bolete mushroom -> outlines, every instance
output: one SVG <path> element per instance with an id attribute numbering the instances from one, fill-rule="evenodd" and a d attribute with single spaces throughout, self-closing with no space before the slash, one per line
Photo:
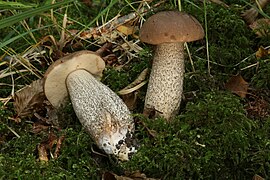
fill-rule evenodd
<path id="1" fill-rule="evenodd" d="M 168 120 L 175 116 L 179 109 L 180 105 L 183 88 L 184 68 L 184 42 L 188 42 L 198 40 L 204 38 L 204 31 L 200 23 L 192 16 L 184 12 L 172 11 L 163 11 L 165 12 L 160 12 L 148 18 L 141 28 L 139 37 L 142 42 L 152 44 L 156 46 L 148 87 L 145 99 L 144 114 L 155 110 L 155 114 L 163 117 Z"/>
<path id="2" fill-rule="evenodd" d="M 44 92 L 47 98 L 54 107 L 58 108 L 64 105 L 67 101 L 69 95 L 74 110 L 79 120 L 96 143 L 100 149 L 102 149 L 108 154 L 112 154 L 121 160 L 128 160 L 130 155 L 137 151 L 133 140 L 134 126 L 133 119 L 129 110 L 122 100 L 110 89 L 95 78 L 95 76 L 100 78 L 105 67 L 105 63 L 101 57 L 93 52 L 84 50 L 66 56 L 56 61 L 50 66 L 45 74 Z"/>

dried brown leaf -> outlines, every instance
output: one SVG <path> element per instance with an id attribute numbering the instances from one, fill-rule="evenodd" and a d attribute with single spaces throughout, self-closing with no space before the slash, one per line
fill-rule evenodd
<path id="1" fill-rule="evenodd" d="M 56 145 L 56 147 L 54 153 L 54 159 L 57 159 L 59 157 L 61 146 L 62 148 L 62 142 L 64 141 L 65 137 L 63 134 L 60 138 L 58 138 Z"/>
<path id="2" fill-rule="evenodd" d="M 37 134 L 41 132 L 46 131 L 50 128 L 50 126 L 43 124 L 38 121 L 39 122 L 35 122 L 32 127 L 32 133 Z"/>
<path id="3" fill-rule="evenodd" d="M 232 76 L 229 80 L 225 85 L 225 88 L 233 93 L 237 94 L 238 95 L 243 98 L 245 98 L 247 93 L 248 88 L 248 84 L 243 78 L 241 75 L 235 75 L 237 76 Z"/>
<path id="4" fill-rule="evenodd" d="M 270 4 L 270 0 L 256 0 L 254 6 L 256 7 L 252 7 L 244 12 L 243 12 L 241 16 L 242 16 L 245 21 L 248 23 L 246 24 L 252 24 L 256 19 L 259 13 L 258 11 L 263 9 L 269 2 Z"/>
<path id="5" fill-rule="evenodd" d="M 17 116 L 22 118 L 23 117 L 29 116 L 33 114 L 42 104 L 45 98 L 45 96 L 43 90 L 43 79 L 41 79 L 39 80 L 33 81 L 32 83 L 21 90 L 15 93 L 14 99 L 14 103 L 15 111 L 17 112 Z"/>
<path id="6" fill-rule="evenodd" d="M 132 35 L 134 32 L 134 26 L 126 25 L 120 25 L 122 26 L 118 26 L 117 29 L 118 31 L 126 35 Z"/>
<path id="7" fill-rule="evenodd" d="M 58 138 L 53 132 L 49 133 L 48 139 L 40 143 L 37 147 L 39 158 L 40 161 L 46 161 L 46 163 L 49 159 L 49 154 L 52 154 L 52 152 L 54 148 L 55 146 L 55 149 L 53 155 L 52 159 L 53 158 L 55 159 L 59 157 L 60 151 L 62 144 L 63 140 L 64 142 L 65 136 L 63 135 L 59 137 L 61 138 Z"/>
<path id="8" fill-rule="evenodd" d="M 252 179 L 253 180 L 266 180 L 264 178 L 256 174 L 255 174 Z"/>
<path id="9" fill-rule="evenodd" d="M 269 36 L 270 34 L 270 19 L 264 18 L 262 18 L 257 20 L 248 26 L 254 31 L 257 36 L 258 34 L 258 37 Z"/>
<path id="10" fill-rule="evenodd" d="M 48 160 L 48 156 L 47 149 L 45 144 L 41 143 L 42 144 L 39 144 L 37 148 L 38 150 L 38 156 L 40 157 L 38 157 L 41 162 L 43 161 L 44 162 L 48 162 L 49 158 Z"/>
<path id="11" fill-rule="evenodd" d="M 49 133 L 49 136 L 47 140 L 42 143 L 45 143 L 50 151 L 51 151 L 53 147 L 57 142 L 58 138 L 57 137 L 54 133 Z"/>
<path id="12" fill-rule="evenodd" d="M 255 54 L 256 54 L 256 58 L 259 59 L 268 55 L 269 55 L 268 49 L 267 51 L 264 47 L 260 46 L 262 47 L 259 47 L 259 48 Z"/>

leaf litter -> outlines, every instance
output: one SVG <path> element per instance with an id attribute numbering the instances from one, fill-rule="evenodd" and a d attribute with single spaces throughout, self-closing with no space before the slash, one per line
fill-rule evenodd
<path id="1" fill-rule="evenodd" d="M 46 68 L 54 61 L 62 57 L 68 53 L 67 48 L 73 49 L 82 48 L 85 43 L 90 39 L 96 41 L 92 44 L 100 48 L 96 52 L 103 56 L 107 66 L 111 66 L 119 70 L 130 62 L 133 58 L 138 57 L 138 53 L 143 49 L 137 44 L 141 41 L 138 40 L 138 24 L 144 20 L 142 16 L 151 11 L 148 4 L 152 1 L 143 1 L 138 10 L 127 15 L 121 16 L 119 15 L 101 26 L 82 32 L 78 30 L 68 30 L 68 17 L 66 13 L 63 18 L 62 29 L 60 33 L 60 39 L 58 40 L 52 35 L 45 35 L 36 45 L 32 46 L 23 53 L 18 54 L 12 50 L 7 50 L 5 55 L 0 58 L 5 59 L 1 66 L 0 75 L 0 79 L 8 77 L 23 77 L 32 79 L 33 73 L 37 79 L 29 85 L 22 88 L 13 95 L 14 107 L 17 115 L 14 119 L 18 122 L 23 118 L 28 117 L 34 121 L 32 127 L 32 133 L 38 134 L 43 132 L 47 133 L 48 138 L 37 145 L 38 157 L 39 161 L 47 162 L 52 158 L 56 158 L 59 156 L 62 143 L 64 139 L 64 135 L 57 137 L 51 129 L 60 130 L 57 126 L 58 117 L 56 111 L 48 104 L 43 91 L 43 73 L 39 70 Z M 142 86 L 146 84 L 145 78 L 148 70 L 144 70 L 134 82 L 122 90 L 123 96 L 129 94 L 126 102 L 129 101 L 128 105 L 131 109 L 135 107 L 138 91 Z M 15 79 L 11 86 L 16 90 L 19 86 Z M 166 1 L 161 1 L 153 6 L 154 8 Z M 128 38 L 130 36 L 133 38 Z"/>
<path id="2" fill-rule="evenodd" d="M 45 100 L 45 95 L 43 91 L 43 85 L 44 81 L 43 79 L 39 79 L 39 80 L 34 81 L 29 85 L 25 87 L 19 91 L 15 93 L 14 100 L 14 106 L 16 113 L 17 111 L 17 115 L 16 119 L 19 118 L 23 118 L 31 115 L 36 111 L 41 108 L 42 105 L 44 100 Z"/>
<path id="3" fill-rule="evenodd" d="M 248 84 L 239 73 L 238 75 L 234 76 L 231 77 L 225 85 L 225 88 L 235 94 L 236 94 L 241 97 L 244 98 L 246 97 L 248 89 Z"/>
<path id="4" fill-rule="evenodd" d="M 15 52 L 6 51 L 10 59 L 4 62 L 10 63 L 9 67 L 0 71 L 0 79 L 22 73 L 34 74 L 39 79 L 23 89 L 15 93 L 14 98 L 14 104 L 18 117 L 22 118 L 33 115 L 41 121 L 50 122 L 38 114 L 36 108 L 44 102 L 44 95 L 40 86 L 42 79 L 42 74 L 34 64 L 36 61 L 40 65 L 46 66 L 55 60 L 65 55 L 67 53 L 62 51 L 70 45 L 74 48 L 83 48 L 83 41 L 90 39 L 94 39 L 96 42 L 92 43 L 98 47 L 108 43 L 113 44 L 113 46 L 106 47 L 106 56 L 103 57 L 107 65 L 118 68 L 121 67 L 131 61 L 134 57 L 138 57 L 138 53 L 142 48 L 138 45 L 139 41 L 136 35 L 138 24 L 143 21 L 143 15 L 149 11 L 149 9 L 145 8 L 151 1 L 142 3 L 141 9 L 124 16 L 116 16 L 115 18 L 99 27 L 93 28 L 89 28 L 90 30 L 81 32 L 78 30 L 67 30 L 67 15 L 65 15 L 62 27 L 64 27 L 61 32 L 61 39 L 58 41 L 51 35 L 44 37 L 44 39 L 35 46 L 30 48 L 31 52 L 27 51 L 25 54 L 11 55 Z M 50 156 L 53 157 L 58 157 L 61 145 L 64 139 L 64 135 L 58 138 L 50 134 L 48 140 L 44 141 L 38 145 L 39 159 L 41 161 L 48 161 Z M 248 84 L 241 75 L 231 77 L 225 86 L 227 89 L 243 98 L 247 96 Z M 136 93 L 145 83 L 145 77 L 136 83 L 136 80 L 128 86 L 119 92 L 119 94 L 131 96 L 127 98 L 130 102 L 130 108 L 136 103 Z M 38 124 L 35 124 L 36 128 L 35 133 L 49 130 L 51 126 L 42 123 Z M 56 55 L 51 59 L 51 62 L 44 61 L 44 51 L 49 50 L 49 55 Z M 259 48 L 258 56 L 256 52 L 256 57 L 259 58 L 263 57 L 267 53 L 263 50 Z M 155 133 L 152 133 L 150 129 L 147 129 L 151 136 L 155 137 Z M 112 173 L 111 174 L 116 179 L 122 177 Z M 227 6 L 221 1 L 211 1 L 220 4 Z M 49 105 L 45 105 L 47 112 L 55 112 L 48 109 Z M 53 49 L 50 45 L 45 44 L 50 41 L 54 45 Z M 162 1 L 151 7 L 156 7 L 163 3 L 163 1 Z M 53 155 L 51 155 L 52 147 L 56 145 Z M 123 57 L 128 57 L 128 61 L 123 60 Z M 121 57 L 115 54 L 120 51 Z M 133 36 L 131 40 L 126 36 Z M 49 115 L 49 117 L 55 117 L 55 115 Z M 6 58 L 8 56 L 5 56 L 0 59 Z M 0 66 L 4 66 L 5 64 L 0 64 Z M 16 82 L 11 85 L 15 86 Z M 255 107 L 251 105 L 250 107 Z"/>

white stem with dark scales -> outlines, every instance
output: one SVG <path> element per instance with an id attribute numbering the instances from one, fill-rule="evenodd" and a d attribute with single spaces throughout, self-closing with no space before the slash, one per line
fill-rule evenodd
<path id="1" fill-rule="evenodd" d="M 128 156 L 136 151 L 133 145 L 134 122 L 130 112 L 127 107 L 124 103 L 113 91 L 103 84 L 97 80 L 88 72 L 84 70 L 76 70 L 69 74 L 66 80 L 66 83 L 72 104 L 75 112 L 82 125 L 83 125 L 90 134 L 99 147 L 104 150 L 108 154 L 113 154 L 117 156 L 120 160 L 128 160 Z"/>
<path id="2" fill-rule="evenodd" d="M 157 45 L 154 56 L 147 92 L 145 100 L 144 112 L 148 112 L 155 109 L 155 114 L 161 116 L 168 120 L 176 115 L 179 109 L 182 95 L 183 88 L 184 68 L 184 50 L 183 43 L 162 43 L 164 44 Z"/>

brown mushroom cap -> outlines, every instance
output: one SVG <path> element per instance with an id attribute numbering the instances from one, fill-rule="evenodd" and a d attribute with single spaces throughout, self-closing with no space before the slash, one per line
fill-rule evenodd
<path id="1" fill-rule="evenodd" d="M 185 42 L 195 41 L 204 38 L 204 31 L 200 23 L 192 16 L 186 13 L 177 11 L 164 11 L 156 14 L 152 16 L 145 22 L 141 28 L 140 33 L 140 40 L 146 43 L 155 45 L 163 43 Z"/>
<path id="2" fill-rule="evenodd" d="M 45 80 L 44 85 L 44 92 L 47 98 L 53 106 L 57 108 L 61 106 L 67 100 L 68 94 L 66 86 L 66 79 L 69 74 L 74 71 L 80 69 L 84 69 L 92 74 L 97 77 L 101 78 L 103 69 L 105 68 L 105 63 L 101 57 L 93 52 L 85 50 L 79 51 L 68 55 L 64 57 L 57 60 L 49 67 L 44 76 Z"/>

